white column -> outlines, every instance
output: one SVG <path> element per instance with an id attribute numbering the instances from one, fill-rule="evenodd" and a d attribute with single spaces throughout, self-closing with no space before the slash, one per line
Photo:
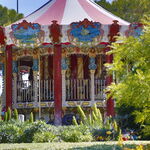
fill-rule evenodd
<path id="1" fill-rule="evenodd" d="M 62 71 L 61 69 L 62 77 L 62 107 L 65 107 L 66 95 L 66 70 L 68 69 L 67 58 L 65 54 L 62 54 L 61 67 Z"/>
<path id="2" fill-rule="evenodd" d="M 95 98 L 95 91 L 94 82 L 94 78 L 95 70 L 90 70 L 90 74 L 91 82 L 91 100 L 92 104 L 94 104 Z"/>
<path id="3" fill-rule="evenodd" d="M 33 73 L 33 77 L 34 75 L 33 80 L 34 78 L 33 83 L 34 97 L 34 102 L 38 102 L 38 77 L 39 65 L 39 61 L 37 55 L 35 58 L 34 56 L 33 63 L 33 67 L 32 65 Z"/>
<path id="4" fill-rule="evenodd" d="M 38 102 L 38 78 L 37 78 L 38 76 L 38 72 L 37 71 L 33 71 L 34 79 L 33 83 L 34 95 L 34 102 Z"/>
<path id="5" fill-rule="evenodd" d="M 16 107 L 17 99 L 17 74 L 15 73 L 13 73 L 13 103 L 14 109 Z"/>
<path id="6" fill-rule="evenodd" d="M 49 75 L 48 68 L 48 55 L 46 55 L 45 58 L 45 64 L 44 68 L 45 66 L 44 71 L 44 75 L 45 75 L 44 79 L 47 80 Z"/>
<path id="7" fill-rule="evenodd" d="M 2 64 L 1 62 L 2 68 L 2 95 L 1 96 L 2 100 L 1 104 L 2 102 L 2 109 L 5 105 L 6 107 L 6 88 L 5 75 L 5 64 L 4 66 L 5 62 L 4 59 Z"/>
<path id="8" fill-rule="evenodd" d="M 95 54 L 91 54 L 89 61 L 89 65 L 91 80 L 91 103 L 93 106 L 95 99 L 95 88 L 94 85 L 95 87 L 94 81 L 94 77 L 95 71 L 97 67 L 97 65 L 95 63 Z"/>
<path id="9" fill-rule="evenodd" d="M 12 64 L 13 78 L 12 85 L 13 83 L 12 87 L 13 85 L 12 92 L 13 92 L 12 94 L 12 98 L 13 106 L 12 104 L 13 108 L 16 108 L 17 98 L 17 79 L 18 67 L 17 63 L 16 58 L 12 58 L 14 59 Z"/>
<path id="10" fill-rule="evenodd" d="M 2 85 L 2 93 L 1 98 L 2 96 L 2 103 L 1 101 L 2 105 L 2 109 L 5 105 L 6 107 L 6 87 L 5 76 L 3 74 Z"/>
<path id="11" fill-rule="evenodd" d="M 61 74 L 62 72 L 62 106 L 64 107 L 65 106 L 66 96 L 66 80 L 65 76 L 66 74 L 66 70 L 62 70 Z"/>

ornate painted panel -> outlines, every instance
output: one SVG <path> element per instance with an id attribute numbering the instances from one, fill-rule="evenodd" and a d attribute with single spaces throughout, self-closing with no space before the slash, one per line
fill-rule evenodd
<path id="1" fill-rule="evenodd" d="M 4 28 L 0 26 L 0 53 L 2 49 L 2 52 L 4 49 L 5 43 L 6 45 L 5 41 L 6 39 L 5 32 Z"/>
<path id="2" fill-rule="evenodd" d="M 143 24 L 139 23 L 132 23 L 131 25 L 130 23 L 129 30 L 126 31 L 126 36 L 129 37 L 127 36 L 132 36 L 136 38 L 137 38 L 142 34 L 143 28 Z"/>
<path id="3" fill-rule="evenodd" d="M 96 45 L 101 42 L 101 40 L 103 36 L 104 31 L 101 28 L 101 24 L 98 22 L 89 21 L 88 19 L 84 19 L 83 21 L 78 22 L 74 22 L 70 24 L 70 29 L 67 31 L 68 35 L 68 40 L 73 44 L 77 46 L 83 47 L 87 47 L 89 46 L 91 47 Z"/>
<path id="4" fill-rule="evenodd" d="M 41 30 L 41 26 L 39 24 L 35 23 L 29 23 L 25 20 L 22 20 L 24 21 L 18 24 L 13 24 L 11 27 L 12 31 L 9 34 L 11 39 L 15 45 L 24 46 L 24 45 L 28 46 L 32 46 L 32 45 L 36 46 L 37 44 L 37 46 L 41 44 L 42 42 L 43 44 L 45 34 L 43 30 Z"/>

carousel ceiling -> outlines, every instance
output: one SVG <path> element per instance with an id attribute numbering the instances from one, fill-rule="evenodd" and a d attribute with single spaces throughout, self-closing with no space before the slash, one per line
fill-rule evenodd
<path id="1" fill-rule="evenodd" d="M 142 26 L 136 23 L 131 25 L 127 22 L 105 10 L 99 6 L 91 0 L 51 0 L 37 10 L 26 17 L 13 24 L 8 26 L 4 29 L 0 27 L 0 32 L 1 36 L 0 40 L 1 50 L 6 43 L 8 45 L 13 44 L 20 48 L 31 48 L 40 47 L 43 45 L 47 45 L 52 46 L 53 41 L 52 40 L 52 35 L 50 27 L 52 23 L 59 26 L 61 35 L 59 35 L 60 41 L 64 46 L 69 47 L 77 46 L 75 47 L 94 47 L 99 45 L 104 42 L 112 42 L 114 36 L 131 36 L 129 35 L 137 36 L 141 34 Z M 57 37 L 57 30 L 56 35 Z"/>
<path id="2" fill-rule="evenodd" d="M 83 20 L 86 18 L 91 21 L 95 22 L 99 22 L 104 25 L 112 24 L 113 20 L 117 20 L 119 21 L 119 25 L 129 25 L 130 23 L 116 16 L 104 9 L 98 5 L 92 0 L 49 0 L 48 2 L 32 13 L 26 17 L 16 22 L 17 23 L 19 23 L 25 20 L 28 22 L 37 23 L 41 25 L 50 25 L 53 20 L 57 20 L 59 25 L 69 25 L 73 22 L 78 22 Z"/>

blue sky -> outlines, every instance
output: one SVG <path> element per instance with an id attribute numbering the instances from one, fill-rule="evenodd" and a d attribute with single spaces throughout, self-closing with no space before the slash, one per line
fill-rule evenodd
<path id="1" fill-rule="evenodd" d="M 45 3 L 49 1 L 50 0 L 19 0 L 19 12 L 24 14 L 26 16 L 28 15 L 37 9 Z M 0 0 L 0 4 L 7 7 L 7 8 L 12 9 L 16 9 L 16 4 L 17 0 Z M 107 1 L 111 1 L 113 0 L 109 0 Z"/>

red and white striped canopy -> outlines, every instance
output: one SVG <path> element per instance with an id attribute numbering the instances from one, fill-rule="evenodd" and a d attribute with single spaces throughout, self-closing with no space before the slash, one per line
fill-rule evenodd
<path id="1" fill-rule="evenodd" d="M 68 25 L 73 22 L 77 22 L 82 20 L 86 18 L 91 21 L 95 21 L 105 25 L 112 24 L 113 19 L 114 20 L 118 20 L 120 25 L 129 25 L 129 23 L 114 15 L 104 9 L 91 0 L 51 0 L 49 1 L 37 10 L 26 17 L 20 20 L 19 21 L 25 20 L 29 22 L 40 23 L 38 24 L 45 25 L 50 25 L 52 20 L 57 20 L 59 24 L 64 25 Z"/>

